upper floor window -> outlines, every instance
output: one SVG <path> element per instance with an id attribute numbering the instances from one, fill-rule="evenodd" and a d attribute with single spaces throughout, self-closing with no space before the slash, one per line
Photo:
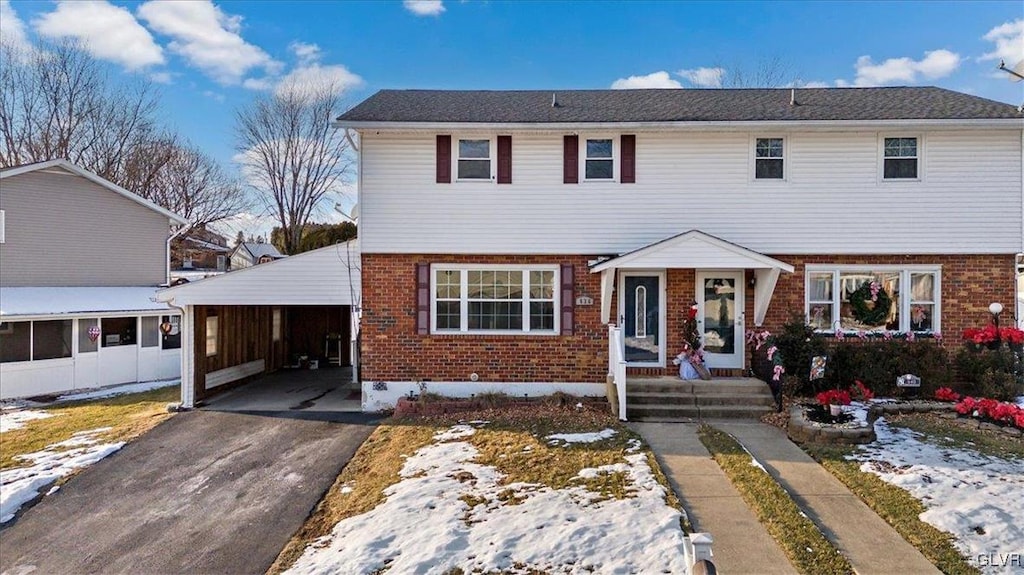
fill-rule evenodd
<path id="1" fill-rule="evenodd" d="M 433 270 L 433 294 L 432 319 L 435 333 L 456 332 L 520 333 L 525 332 L 556 333 L 556 286 L 557 268 L 553 266 L 457 266 L 435 266 Z"/>
<path id="2" fill-rule="evenodd" d="M 489 139 L 458 139 L 457 178 L 461 180 L 491 180 L 491 143 Z"/>
<path id="3" fill-rule="evenodd" d="M 757 138 L 755 142 L 755 179 L 777 179 L 779 180 L 784 179 L 784 140 L 781 138 Z"/>
<path id="4" fill-rule="evenodd" d="M 614 158 L 613 154 L 614 148 L 612 139 L 586 139 L 585 176 L 585 180 L 612 180 L 614 177 Z"/>
<path id="5" fill-rule="evenodd" d="M 919 171 L 918 166 L 919 157 L 918 138 L 914 137 L 885 137 L 884 141 L 883 162 L 883 179 L 889 180 L 898 179 L 917 179 Z"/>

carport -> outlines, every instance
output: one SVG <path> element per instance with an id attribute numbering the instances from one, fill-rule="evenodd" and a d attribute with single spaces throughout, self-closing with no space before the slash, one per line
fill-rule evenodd
<path id="1" fill-rule="evenodd" d="M 157 293 L 156 299 L 182 311 L 181 402 L 184 407 L 192 407 L 198 402 L 264 374 L 285 370 L 326 370 L 317 379 L 336 378 L 340 381 L 358 381 L 358 344 L 360 289 L 360 266 L 358 240 L 354 240 L 166 289 Z"/>

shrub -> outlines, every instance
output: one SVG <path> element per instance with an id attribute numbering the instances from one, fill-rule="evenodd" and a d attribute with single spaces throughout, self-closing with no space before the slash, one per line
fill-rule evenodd
<path id="1" fill-rule="evenodd" d="M 821 380 L 814 382 L 809 381 L 812 357 L 826 355 L 826 347 L 822 339 L 814 334 L 814 330 L 804 322 L 803 314 L 793 314 L 788 322 L 783 325 L 781 331 L 774 334 L 774 344 L 781 355 L 786 375 L 797 379 L 799 383 L 798 392 L 812 394 L 832 386 L 825 386 Z M 772 362 L 766 359 L 765 354 L 754 354 L 753 366 L 756 376 L 769 382 L 774 375 Z"/>
<path id="2" fill-rule="evenodd" d="M 919 391 L 921 395 L 931 397 L 938 388 L 948 386 L 951 381 L 949 357 L 945 349 L 932 340 L 922 339 L 911 341 L 893 339 L 885 340 L 831 342 L 824 382 L 827 388 L 847 388 L 860 379 L 879 396 L 897 396 L 906 392 L 896 386 L 896 380 L 900 375 L 911 373 L 921 377 L 922 385 Z"/>
<path id="3" fill-rule="evenodd" d="M 1024 367 L 1021 363 L 1021 355 L 1014 350 L 1006 347 L 991 349 L 966 346 L 956 354 L 956 370 L 962 391 L 970 395 L 992 398 L 1002 400 L 1011 400 L 1024 393 Z"/>

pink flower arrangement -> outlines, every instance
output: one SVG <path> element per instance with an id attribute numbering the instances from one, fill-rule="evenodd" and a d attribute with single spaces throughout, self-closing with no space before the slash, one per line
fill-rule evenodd
<path id="1" fill-rule="evenodd" d="M 952 402 L 957 402 L 960 400 L 961 396 L 950 388 L 948 387 L 943 387 L 936 390 L 935 396 L 937 400 L 941 401 Z"/>
<path id="2" fill-rule="evenodd" d="M 769 361 L 773 360 L 775 354 L 778 350 L 777 346 L 773 345 L 767 349 L 767 357 Z"/>
<path id="3" fill-rule="evenodd" d="M 837 327 L 835 330 L 835 337 L 837 341 L 844 341 L 845 339 L 845 335 L 841 327 Z"/>
<path id="4" fill-rule="evenodd" d="M 883 339 L 887 341 L 891 341 L 893 338 L 893 334 L 891 331 L 887 330 L 883 332 Z"/>
<path id="5" fill-rule="evenodd" d="M 851 402 L 851 397 L 848 391 L 836 389 L 829 390 L 819 393 L 816 397 L 818 403 L 824 406 L 833 405 L 849 405 Z"/>
<path id="6" fill-rule="evenodd" d="M 875 281 L 870 282 L 871 300 L 873 302 L 877 302 L 878 296 L 881 289 L 881 285 Z"/>
<path id="7" fill-rule="evenodd" d="M 786 371 L 782 365 L 775 365 L 774 370 L 773 381 L 780 381 L 782 374 Z"/>

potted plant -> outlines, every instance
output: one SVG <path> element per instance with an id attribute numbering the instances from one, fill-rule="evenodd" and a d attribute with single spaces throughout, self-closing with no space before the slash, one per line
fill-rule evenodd
<path id="1" fill-rule="evenodd" d="M 835 417 L 842 414 L 842 406 L 851 404 L 851 397 L 849 391 L 833 389 L 817 394 L 816 398 L 819 404 L 823 406 L 828 406 L 831 415 Z"/>

